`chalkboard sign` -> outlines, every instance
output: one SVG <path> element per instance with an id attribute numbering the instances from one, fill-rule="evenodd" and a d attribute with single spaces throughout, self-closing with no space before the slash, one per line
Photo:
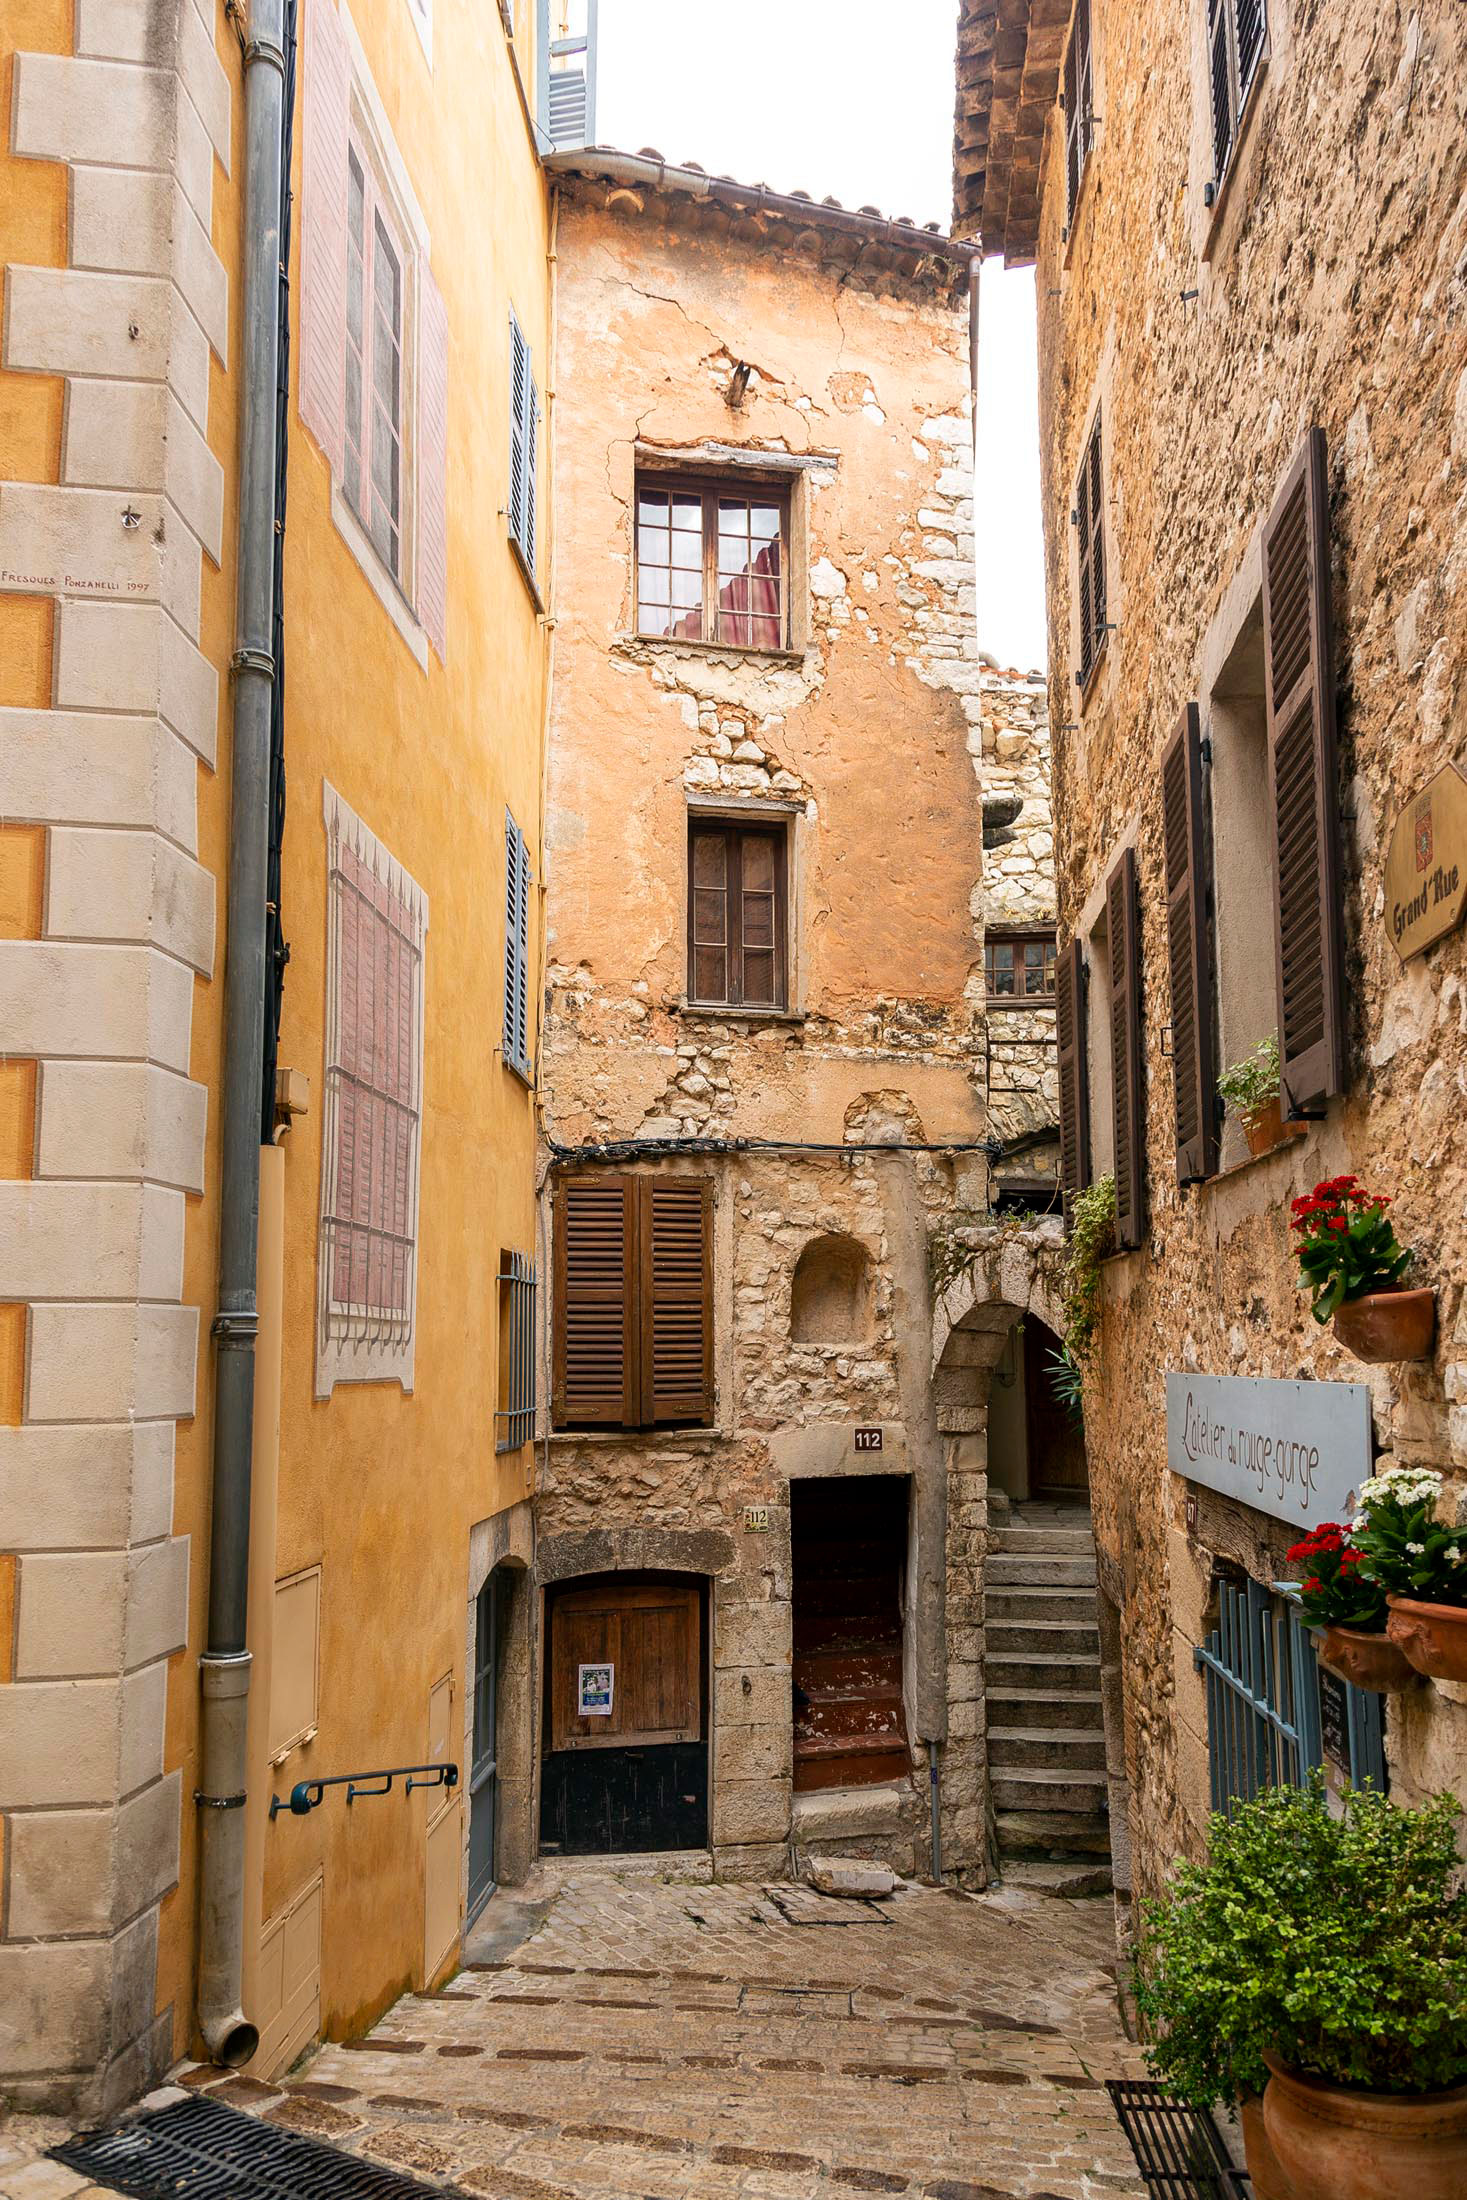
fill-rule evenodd
<path id="1" fill-rule="evenodd" d="M 1322 1748 L 1325 1759 L 1347 1777 L 1350 1771 L 1349 1716 L 1347 1685 L 1340 1677 L 1321 1666 L 1318 1670 Z"/>

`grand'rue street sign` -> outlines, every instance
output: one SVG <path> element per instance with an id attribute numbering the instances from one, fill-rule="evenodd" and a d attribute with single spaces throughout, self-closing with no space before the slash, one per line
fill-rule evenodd
<path id="1" fill-rule="evenodd" d="M 1369 1396 L 1366 1386 L 1329 1381 L 1274 1380 L 1169 1372 L 1166 1377 L 1168 1465 L 1176 1473 L 1291 1524 L 1306 1528 L 1324 1520 L 1345 1520 L 1355 1511 L 1359 1487 L 1373 1472 Z"/>

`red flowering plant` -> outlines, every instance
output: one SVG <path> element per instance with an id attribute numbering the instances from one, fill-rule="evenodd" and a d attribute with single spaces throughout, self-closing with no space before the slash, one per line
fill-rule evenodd
<path id="1" fill-rule="evenodd" d="M 1385 1590 L 1361 1571 L 1364 1552 L 1351 1541 L 1350 1523 L 1325 1523 L 1320 1524 L 1286 1553 L 1290 1562 L 1306 1569 L 1298 1588 L 1302 1617 L 1311 1626 L 1341 1625 L 1373 1632 L 1383 1631 L 1386 1619 Z"/>
<path id="2" fill-rule="evenodd" d="M 1312 1291 L 1312 1316 L 1323 1326 L 1343 1303 L 1394 1285 L 1412 1257 L 1398 1242 L 1387 1213 L 1391 1196 L 1365 1191 L 1355 1176 L 1344 1175 L 1318 1182 L 1311 1192 L 1291 1201 L 1292 1223 L 1301 1271 L 1301 1287 Z"/>

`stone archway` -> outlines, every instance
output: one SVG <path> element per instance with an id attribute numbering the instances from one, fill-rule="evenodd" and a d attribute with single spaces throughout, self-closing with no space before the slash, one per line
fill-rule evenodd
<path id="1" fill-rule="evenodd" d="M 1063 1337 L 1059 1279 L 1063 1241 L 1059 1222 L 1041 1221 L 1019 1231 L 994 1227 L 964 1230 L 944 1249 L 946 1273 L 936 1278 L 933 1318 L 933 1397 L 947 1493 L 946 1551 L 949 1736 L 942 1768 L 943 1845 L 957 1855 L 988 1855 L 992 1817 L 984 1703 L 985 1573 L 990 1541 L 988 1455 L 989 1398 L 993 1376 L 1014 1323 L 1029 1314 Z"/>

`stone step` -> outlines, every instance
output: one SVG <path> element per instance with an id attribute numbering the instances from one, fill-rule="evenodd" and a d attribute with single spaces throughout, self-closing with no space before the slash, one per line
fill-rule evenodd
<path id="1" fill-rule="evenodd" d="M 1019 1768 L 1043 1769 L 1071 1774 L 1105 1770 L 1104 1734 L 1071 1727 L 1006 1726 L 988 1728 L 987 1738 L 990 1766 L 995 1772 Z"/>
<path id="2" fill-rule="evenodd" d="M 994 1811 L 1029 1810 L 1099 1815 L 1107 1797 L 1107 1781 L 1104 1769 L 1074 1770 L 1046 1767 L 994 1769 L 989 1778 Z"/>
<path id="3" fill-rule="evenodd" d="M 985 1589 L 985 1611 L 988 1619 L 1068 1621 L 1092 1626 L 1096 1624 L 1095 1594 L 1092 1587 L 1073 1585 L 1051 1587 L 1025 1586 L 1003 1583 Z"/>
<path id="4" fill-rule="evenodd" d="M 1076 1694 L 1084 1697 L 1097 1693 L 1099 1679 L 1098 1651 L 1094 1657 L 1046 1656 L 1047 1642 L 1017 1654 L 993 1649 L 991 1639 L 986 1651 L 986 1674 L 989 1693 L 1015 1696 Z"/>
<path id="5" fill-rule="evenodd" d="M 1002 1885 L 1060 1899 L 1074 1899 L 1104 1895 L 1112 1891 L 1112 1873 L 1108 1862 L 1092 1861 L 1082 1856 L 1067 1862 L 1047 1859 L 1029 1859 L 1005 1856 L 1000 1860 L 1000 1878 Z"/>
<path id="6" fill-rule="evenodd" d="M 1099 1640 L 1096 1625 L 1053 1619 L 995 1616 L 990 1610 L 985 1629 L 985 1645 L 990 1658 L 1007 1654 L 1019 1657 L 1048 1656 L 1090 1662 L 1097 1673 L 1099 1666 Z"/>
<path id="7" fill-rule="evenodd" d="M 1094 1560 L 1085 1556 L 1026 1552 L 1010 1553 L 1000 1551 L 989 1555 L 985 1563 L 985 1581 L 987 1585 L 1004 1584 L 1033 1589 L 1073 1586 L 1093 1589 L 1096 1579 Z"/>
<path id="8" fill-rule="evenodd" d="M 1049 1552 L 1062 1555 L 1093 1556 L 1093 1535 L 1089 1526 L 1071 1528 L 1037 1527 L 1005 1523 L 997 1529 L 994 1536 L 994 1549 L 1013 1554 Z"/>
<path id="9" fill-rule="evenodd" d="M 995 1815 L 995 1832 L 1000 1858 L 1051 1858 L 1075 1856 L 1110 1862 L 1108 1819 L 1102 1816 L 1026 1810 L 998 1810 Z"/>
<path id="10" fill-rule="evenodd" d="M 992 1726 L 1066 1729 L 1103 1730 L 1103 1702 L 1098 1690 L 1081 1688 L 1044 1690 L 988 1686 L 986 1694 L 987 1716 Z"/>

